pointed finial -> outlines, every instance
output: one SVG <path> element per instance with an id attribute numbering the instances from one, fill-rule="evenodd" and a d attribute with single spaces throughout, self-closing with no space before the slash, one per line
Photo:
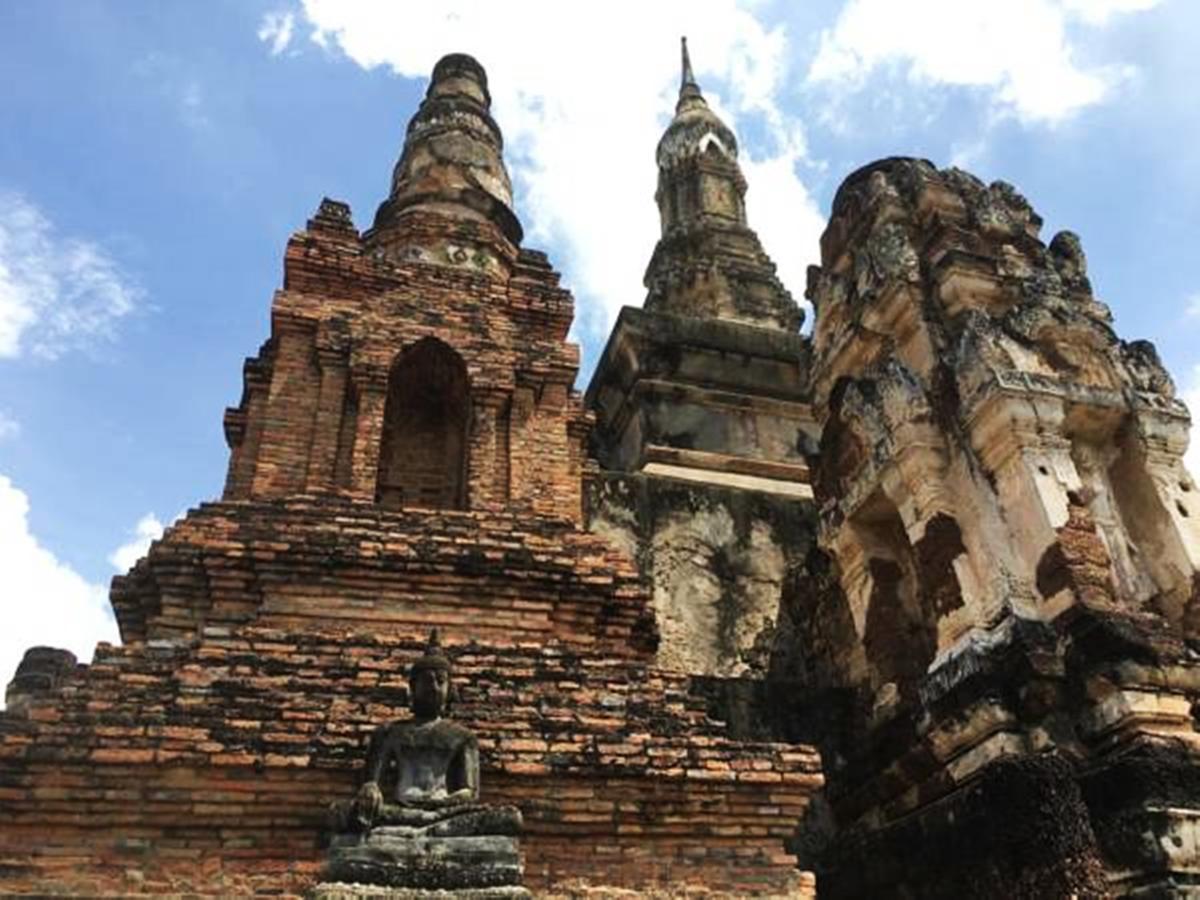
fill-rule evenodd
<path id="1" fill-rule="evenodd" d="M 686 36 L 681 36 L 681 43 L 682 72 L 681 85 L 681 90 L 689 85 L 696 85 L 696 83 L 689 55 Z"/>
<path id="2" fill-rule="evenodd" d="M 450 660 L 442 651 L 438 630 L 436 627 L 431 630 L 422 656 L 413 662 L 410 668 L 410 678 L 417 672 L 424 669 L 441 670 L 449 672 L 452 668 Z"/>
<path id="3" fill-rule="evenodd" d="M 685 35 L 681 39 L 681 55 L 682 69 L 679 102 L 679 107 L 686 101 L 692 99 L 702 99 L 702 94 L 694 75 L 687 44 L 687 39 Z"/>

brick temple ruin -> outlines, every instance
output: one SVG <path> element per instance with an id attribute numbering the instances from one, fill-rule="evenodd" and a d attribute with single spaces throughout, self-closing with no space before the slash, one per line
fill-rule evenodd
<path id="1" fill-rule="evenodd" d="M 708 107 L 686 63 L 676 115 L 657 146 L 662 235 L 649 260 L 645 305 L 623 309 L 585 395 L 575 390 L 579 348 L 566 341 L 574 302 L 544 254 L 524 247 L 482 67 L 456 54 L 439 61 L 371 229 L 359 233 L 346 205 L 329 199 L 288 243 L 268 339 L 245 366 L 242 401 L 224 415 L 230 458 L 224 494 L 177 521 L 110 593 L 124 644 L 99 647 L 90 666 L 49 648 L 31 649 L 10 686 L 0 728 L 0 891 L 53 893 L 304 893 L 318 878 L 326 850 L 325 808 L 357 786 L 367 734 L 408 707 L 405 672 L 436 625 L 461 683 L 453 715 L 479 736 L 485 801 L 520 807 L 526 884 L 536 896 L 603 886 L 669 893 L 698 885 L 733 895 L 852 897 L 1161 897 L 1200 892 L 1200 742 L 1194 710 L 1200 684 L 1200 491 L 1182 465 L 1190 420 L 1151 344 L 1119 340 L 1089 281 L 1081 242 L 1068 231 L 1042 242 L 1039 217 L 1016 189 L 913 158 L 882 159 L 849 175 L 838 192 L 805 293 L 816 310 L 811 337 L 800 333 L 802 313 L 747 223 L 735 136 Z"/>

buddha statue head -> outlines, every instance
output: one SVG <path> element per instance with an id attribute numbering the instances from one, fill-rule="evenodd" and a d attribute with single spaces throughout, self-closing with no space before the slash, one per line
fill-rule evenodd
<path id="1" fill-rule="evenodd" d="M 437 629 L 432 629 L 423 655 L 412 663 L 409 670 L 410 707 L 417 721 L 424 722 L 437 720 L 446 713 L 451 696 L 451 662 L 442 652 Z"/>

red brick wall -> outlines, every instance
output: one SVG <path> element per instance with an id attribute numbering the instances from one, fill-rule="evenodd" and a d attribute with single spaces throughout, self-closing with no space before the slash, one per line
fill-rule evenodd
<path id="1" fill-rule="evenodd" d="M 541 254 L 523 250 L 498 273 L 417 262 L 398 264 L 369 255 L 354 229 L 316 218 L 289 242 L 285 257 L 284 287 L 273 300 L 271 341 L 247 364 L 246 387 L 240 405 L 225 414 L 231 454 L 226 499 L 262 498 L 341 489 L 367 500 L 375 498 L 388 376 L 396 356 L 427 336 L 441 340 L 466 362 L 472 406 L 495 413 L 469 419 L 467 492 L 470 509 L 508 507 L 581 520 L 580 462 L 590 420 L 572 386 L 578 369 L 578 347 L 564 342 L 573 314 L 573 301 Z M 352 429 L 345 422 L 346 381 L 352 383 L 356 403 Z"/>
<path id="2" fill-rule="evenodd" d="M 306 480 L 321 378 L 314 341 L 316 323 L 301 317 L 276 313 L 273 317 L 273 339 L 275 352 L 265 405 L 261 412 L 261 431 L 250 493 L 259 496 L 271 496 L 304 491 Z"/>
<path id="3" fill-rule="evenodd" d="M 355 790 L 369 732 L 408 710 L 405 671 L 434 625 L 455 657 L 461 685 L 454 714 L 480 737 L 485 799 L 518 804 L 525 812 L 528 883 L 539 889 L 570 882 L 664 889 L 694 882 L 736 894 L 812 890 L 783 847 L 822 776 L 812 747 L 731 741 L 689 692 L 688 677 L 650 668 L 658 636 L 646 586 L 633 563 L 601 538 L 580 530 L 589 416 L 573 388 L 579 349 L 565 342 L 573 304 L 541 254 L 510 248 L 489 272 L 415 262 L 398 265 L 368 255 L 344 208 L 328 203 L 287 248 L 283 289 L 274 297 L 271 337 L 247 367 L 243 400 L 225 415 L 231 455 L 224 501 L 202 506 L 171 527 L 129 574 L 114 579 L 111 597 L 126 647 L 99 649 L 95 662 L 41 695 L 25 694 L 0 723 L 0 891 L 197 892 L 302 891 L 319 873 L 324 808 Z M 391 367 L 398 354 L 425 338 L 437 338 L 463 360 L 469 393 L 465 461 L 467 510 L 386 510 L 375 502 Z M 406 229 L 446 227 L 417 211 L 406 217 Z"/>
<path id="4" fill-rule="evenodd" d="M 373 503 L 330 496 L 205 504 L 174 525 L 128 575 L 113 579 L 112 600 L 124 641 L 195 637 L 205 625 L 235 626 L 252 620 L 294 628 L 350 627 L 370 632 L 414 630 L 438 625 L 450 636 L 562 641 L 621 658 L 645 658 L 654 647 L 655 629 L 644 586 L 633 564 L 601 538 L 578 530 L 569 522 L 503 512 L 387 512 Z"/>
<path id="5" fill-rule="evenodd" d="M 23 714 L 0 717 L 0 890 L 238 891 L 257 887 L 300 891 L 320 870 L 323 807 L 355 790 L 366 737 L 376 725 L 406 714 L 406 666 L 422 647 L 419 637 L 370 638 L 349 633 L 214 628 L 193 644 L 101 648 L 92 667 L 82 667 L 57 693 L 29 702 Z M 810 747 L 729 741 L 687 690 L 687 678 L 636 662 L 581 656 L 567 644 L 463 644 L 450 641 L 459 691 L 454 716 L 480 735 L 485 799 L 519 804 L 527 821 L 522 843 L 529 885 L 542 888 L 573 879 L 632 888 L 701 882 L 714 889 L 788 891 L 801 883 L 784 844 L 821 779 L 817 755 Z"/>

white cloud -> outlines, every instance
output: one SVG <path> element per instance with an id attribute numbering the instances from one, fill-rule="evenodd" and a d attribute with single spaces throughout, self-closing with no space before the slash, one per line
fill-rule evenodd
<path id="1" fill-rule="evenodd" d="M 0 194 L 0 358 L 15 358 L 29 354 L 48 359 L 113 338 L 117 322 L 135 311 L 141 299 L 141 292 L 103 248 L 91 241 L 59 235 L 51 222 L 36 206 L 18 194 Z"/>
<path id="2" fill-rule="evenodd" d="M 811 316 L 811 307 L 802 295 L 806 285 L 808 264 L 818 262 L 819 238 L 826 224 L 825 219 L 802 183 L 796 176 L 796 166 L 802 159 L 801 153 L 792 151 L 759 161 L 742 159 L 743 171 L 750 187 L 746 194 L 747 217 L 760 236 L 765 249 L 777 265 L 779 277 Z"/>
<path id="3" fill-rule="evenodd" d="M 1189 297 L 1185 302 L 1185 316 L 1189 319 L 1200 319 L 1200 291 Z"/>
<path id="4" fill-rule="evenodd" d="M 207 128 L 211 123 L 207 114 L 203 88 L 197 80 L 192 79 L 179 86 L 176 99 L 178 106 L 178 113 L 184 124 L 193 129 L 198 130 Z"/>
<path id="5" fill-rule="evenodd" d="M 137 523 L 131 533 L 129 540 L 120 546 L 109 556 L 109 560 L 118 573 L 125 573 L 139 560 L 145 555 L 151 543 L 161 537 L 165 527 L 153 513 L 147 513 Z"/>
<path id="6" fill-rule="evenodd" d="M 1027 122 L 1055 123 L 1100 100 L 1135 70 L 1128 66 L 1082 66 L 1077 59 L 1079 46 L 1068 36 L 1068 28 L 1075 20 L 1094 27 L 1106 24 L 1115 13 L 1151 9 L 1159 0 L 1010 0 L 1004 4 L 987 0 L 849 0 L 831 29 L 822 32 L 819 49 L 808 73 L 808 82 L 855 89 L 875 70 L 895 66 L 916 84 L 973 87 L 990 91 L 997 112 L 1010 112 Z"/>
<path id="7" fill-rule="evenodd" d="M 0 410 L 0 442 L 14 438 L 20 434 L 20 423 L 3 410 Z"/>
<path id="8" fill-rule="evenodd" d="M 173 109 L 180 123 L 195 132 L 205 133 L 212 124 L 204 85 L 196 73 L 194 65 L 184 58 L 160 51 L 154 50 L 136 59 L 131 66 L 132 72 L 146 83 L 149 92 L 159 97 Z"/>
<path id="9" fill-rule="evenodd" d="M 816 257 L 823 220 L 795 170 L 806 159 L 800 123 L 779 105 L 787 83 L 787 40 L 783 28 L 769 28 L 733 0 L 698 4 L 677 0 L 638 5 L 635 25 L 629 8 L 550 2 L 529 2 L 518 16 L 506 4 L 437 3 L 399 6 L 346 0 L 306 0 L 303 7 L 316 43 L 328 50 L 336 48 L 364 68 L 386 65 L 407 78 L 427 78 L 438 57 L 451 50 L 473 53 L 487 69 L 495 116 L 506 137 L 506 157 L 518 189 L 520 210 L 531 245 L 555 243 L 566 251 L 556 259 L 576 291 L 581 322 L 597 333 L 607 330 L 620 307 L 643 302 L 642 276 L 658 234 L 654 150 L 673 110 L 679 88 L 679 33 L 686 31 L 697 75 L 711 103 L 741 135 L 751 226 L 757 229 L 794 295 L 803 294 L 805 265 Z"/>
<path id="10" fill-rule="evenodd" d="M 951 146 L 950 165 L 962 169 L 969 171 L 973 170 L 986 155 L 988 150 L 987 140 L 983 137 L 955 141 Z"/>
<path id="11" fill-rule="evenodd" d="M 1084 21 L 1090 24 L 1105 24 L 1113 15 L 1146 11 L 1158 5 L 1162 0 L 1063 0 L 1063 6 L 1072 13 L 1077 15 Z"/>
<path id="12" fill-rule="evenodd" d="M 293 36 L 295 20 L 293 12 L 272 12 L 264 15 L 257 33 L 258 40 L 268 44 L 271 56 L 278 56 L 288 47 Z"/>
<path id="13" fill-rule="evenodd" d="M 1195 478 L 1200 479 L 1200 365 L 1195 365 L 1192 370 L 1191 387 L 1182 392 L 1181 398 L 1188 407 L 1193 419 L 1193 426 L 1188 450 L 1184 458 L 1185 465 Z"/>
<path id="14" fill-rule="evenodd" d="M 29 529 L 29 502 L 25 493 L 15 487 L 7 477 L 0 475 L 0 588 L 5 626 L 0 633 L 0 678 L 6 686 L 27 648 L 38 644 L 70 649 L 83 662 L 90 661 L 97 641 L 119 642 L 118 630 L 107 600 L 107 591 L 103 586 L 90 583 L 39 543 Z"/>

